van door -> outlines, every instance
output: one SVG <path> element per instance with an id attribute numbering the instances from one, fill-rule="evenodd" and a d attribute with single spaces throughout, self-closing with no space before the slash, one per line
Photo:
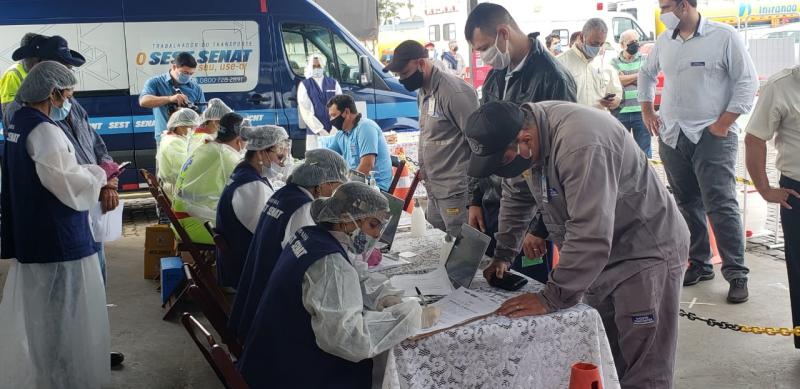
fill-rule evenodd
<path id="1" fill-rule="evenodd" d="M 359 66 L 359 55 L 354 45 L 338 33 L 323 25 L 304 22 L 291 22 L 287 21 L 279 24 L 281 39 L 275 41 L 283 47 L 276 50 L 276 78 L 280 79 L 285 91 L 292 91 L 285 110 L 290 122 L 289 128 L 290 136 L 297 145 L 292 147 L 295 156 L 304 154 L 305 125 L 301 123 L 297 106 L 297 87 L 306 77 L 305 70 L 310 54 L 321 54 L 326 60 L 325 74 L 337 80 L 343 92 L 352 96 L 361 110 L 370 118 L 375 118 L 375 93 L 372 88 L 361 85 Z M 280 67 L 289 71 L 280 71 Z"/>
<path id="2" fill-rule="evenodd" d="M 621 34 L 626 31 L 631 29 L 637 32 L 639 36 L 639 41 L 642 42 L 646 41 L 649 39 L 642 29 L 634 19 L 628 17 L 616 16 L 612 18 L 612 30 L 614 39 L 614 43 L 619 43 Z"/>

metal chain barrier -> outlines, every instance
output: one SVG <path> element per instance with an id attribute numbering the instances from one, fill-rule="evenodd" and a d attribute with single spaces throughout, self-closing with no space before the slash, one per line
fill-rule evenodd
<path id="1" fill-rule="evenodd" d="M 706 318 L 699 316 L 692 312 L 688 312 L 683 309 L 680 309 L 679 314 L 680 317 L 685 317 L 691 321 L 700 321 L 705 323 L 711 327 L 717 327 L 721 329 L 726 329 L 738 332 L 753 334 L 764 334 L 772 336 L 776 335 L 789 336 L 800 336 L 800 326 L 792 328 L 780 327 L 772 327 L 750 326 L 734 324 L 711 318 Z"/>

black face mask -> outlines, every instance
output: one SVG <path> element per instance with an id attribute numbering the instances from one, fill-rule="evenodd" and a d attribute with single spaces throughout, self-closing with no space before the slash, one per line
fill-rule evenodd
<path id="1" fill-rule="evenodd" d="M 627 53 L 631 55 L 635 55 L 639 50 L 639 43 L 637 42 L 633 42 L 629 44 L 628 44 L 626 49 Z"/>
<path id="2" fill-rule="evenodd" d="M 454 51 L 452 52 L 457 52 L 458 51 L 458 47 L 457 46 L 452 49 Z"/>
<path id="3" fill-rule="evenodd" d="M 343 113 L 342 112 L 339 116 L 334 119 L 330 120 L 331 125 L 341 131 L 343 131 L 344 119 Z"/>
<path id="4" fill-rule="evenodd" d="M 422 87 L 424 79 L 423 72 L 419 69 L 406 79 L 401 79 L 400 82 L 408 91 L 415 91 Z"/>

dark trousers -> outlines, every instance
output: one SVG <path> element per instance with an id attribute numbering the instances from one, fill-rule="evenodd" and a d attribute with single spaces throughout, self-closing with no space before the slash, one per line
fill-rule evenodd
<path id="1" fill-rule="evenodd" d="M 800 326 L 800 200 L 793 196 L 789 196 L 789 204 L 793 209 L 781 208 L 781 221 L 784 234 L 785 248 L 784 246 L 790 293 L 793 326 Z M 787 188 L 800 192 L 800 181 L 793 180 L 783 175 L 780 180 L 780 187 Z M 795 348 L 800 349 L 800 337 L 794 336 Z"/>
<path id="2" fill-rule="evenodd" d="M 659 140 L 659 153 L 664 165 L 668 181 L 672 189 L 677 204 L 689 228 L 691 239 L 689 255 L 691 266 L 696 266 L 708 271 L 714 271 L 710 261 L 712 256 L 707 225 L 707 215 L 710 220 L 717 238 L 717 245 L 723 262 L 721 271 L 727 281 L 748 276 L 749 269 L 744 265 L 744 244 L 743 227 L 736 194 L 735 168 L 738 145 L 738 135 L 732 131 L 724 138 L 717 137 L 705 129 L 698 143 L 694 145 L 681 131 L 675 149 Z"/>
<path id="3" fill-rule="evenodd" d="M 616 115 L 617 118 L 623 125 L 627 129 L 631 132 L 637 144 L 645 153 L 648 158 L 652 158 L 651 135 L 649 131 L 645 126 L 643 121 L 641 112 L 633 112 L 629 113 L 620 113 Z"/>

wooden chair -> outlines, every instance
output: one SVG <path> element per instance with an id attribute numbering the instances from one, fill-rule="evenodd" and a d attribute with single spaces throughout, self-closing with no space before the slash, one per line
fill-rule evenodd
<path id="1" fill-rule="evenodd" d="M 157 200 L 158 195 L 163 192 L 160 191 L 160 185 L 156 176 L 155 176 L 145 169 L 140 169 L 139 171 L 141 176 L 143 177 L 148 185 L 149 190 L 153 198 Z"/>
<path id="2" fill-rule="evenodd" d="M 191 241 L 188 234 L 179 222 L 175 214 L 169 205 L 166 198 L 162 193 L 157 198 L 159 205 L 163 208 L 179 237 L 181 242 L 178 247 L 178 251 L 184 251 L 188 252 L 194 261 L 194 270 L 196 271 L 198 280 L 206 287 L 212 297 L 222 308 L 226 314 L 230 312 L 231 307 L 231 303 L 218 285 L 213 269 L 203 252 L 208 253 L 214 251 L 214 246 L 202 245 L 199 247 Z M 164 317 L 165 320 L 169 318 L 174 310 L 177 300 L 174 303 L 171 295 L 165 306 L 168 310 Z M 185 290 L 177 291 L 174 294 L 184 295 Z M 210 246 L 211 250 L 206 249 Z"/>
<path id="3" fill-rule="evenodd" d="M 216 249 L 218 250 L 218 254 L 223 258 L 231 258 L 232 254 L 230 247 L 225 238 L 207 221 L 203 224 L 207 230 L 212 237 L 215 243 Z"/>
<path id="4" fill-rule="evenodd" d="M 402 160 L 395 156 L 391 156 L 391 161 L 392 165 L 395 169 L 394 175 L 388 190 L 388 193 L 393 193 L 401 177 L 406 164 L 406 160 Z"/>
<path id="5" fill-rule="evenodd" d="M 241 357 L 243 348 L 238 340 L 229 329 L 227 325 L 229 317 L 226 313 L 212 297 L 208 290 L 205 289 L 202 284 L 196 283 L 192 268 L 188 264 L 184 264 L 184 271 L 186 279 L 186 286 L 187 292 L 194 302 L 199 305 L 203 313 L 217 332 L 222 337 L 222 342 L 226 344 L 230 353 L 236 357 L 237 359 Z"/>
<path id="6" fill-rule="evenodd" d="M 409 191 L 404 200 L 404 204 L 403 209 L 408 209 L 409 206 L 413 201 L 415 191 L 418 185 L 421 180 L 421 170 L 418 169 L 415 173 Z"/>
<path id="7" fill-rule="evenodd" d="M 189 335 L 198 347 L 203 355 L 217 375 L 220 380 L 227 389 L 249 389 L 249 387 L 244 379 L 237 370 L 231 357 L 215 340 L 213 336 L 189 313 L 184 313 L 181 320 Z"/>

